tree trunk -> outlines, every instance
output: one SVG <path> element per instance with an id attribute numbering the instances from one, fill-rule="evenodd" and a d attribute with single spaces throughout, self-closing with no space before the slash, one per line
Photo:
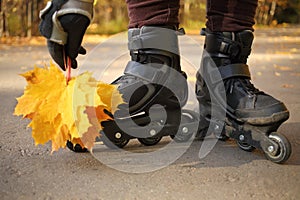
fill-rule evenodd
<path id="1" fill-rule="evenodd" d="M 33 16 L 32 23 L 33 21 L 32 28 L 32 35 L 36 35 L 34 36 L 38 35 L 39 31 L 38 28 L 40 20 L 39 19 L 39 4 L 38 0 L 33 0 L 33 10 L 32 12 Z"/>
<path id="2" fill-rule="evenodd" d="M 28 6 L 27 9 L 27 37 L 31 38 L 32 34 L 32 7 L 33 5 L 31 0 L 29 0 L 28 4 L 26 5 Z"/>
<path id="3" fill-rule="evenodd" d="M 4 28 L 3 24 L 4 26 L 3 12 L 2 4 L 2 0 L 0 0 L 0 37 L 4 36 L 3 35 Z"/>
<path id="4" fill-rule="evenodd" d="M 124 17 L 124 11 L 123 10 L 125 9 L 120 6 L 114 6 L 114 9 L 113 10 L 115 11 L 115 15 L 116 21 L 121 22 Z"/>
<path id="5" fill-rule="evenodd" d="M 9 36 L 7 25 L 6 12 L 6 6 L 4 1 L 2 0 L 0 0 L 0 37 L 5 36 Z"/>
<path id="6" fill-rule="evenodd" d="M 269 26 L 272 22 L 275 14 L 277 4 L 277 0 L 273 0 L 271 5 L 269 18 L 268 20 L 268 24 Z"/>

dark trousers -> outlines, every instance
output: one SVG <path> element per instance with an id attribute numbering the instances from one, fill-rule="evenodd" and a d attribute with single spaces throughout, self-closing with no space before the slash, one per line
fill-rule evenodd
<path id="1" fill-rule="evenodd" d="M 213 31 L 232 31 L 253 30 L 254 20 L 255 13 L 257 5 L 257 0 L 207 0 L 207 10 L 206 14 L 207 18 L 206 27 Z M 179 0 L 126 0 L 127 4 L 130 22 L 129 23 L 129 28 L 139 28 L 146 25 L 150 25 L 177 26 L 178 28 L 179 22 L 178 16 L 179 10 Z"/>

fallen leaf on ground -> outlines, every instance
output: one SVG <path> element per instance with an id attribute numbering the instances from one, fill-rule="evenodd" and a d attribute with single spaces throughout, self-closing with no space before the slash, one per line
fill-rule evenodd
<path id="1" fill-rule="evenodd" d="M 276 75 L 274 76 L 280 76 L 282 75 L 278 72 L 273 73 Z"/>
<path id="2" fill-rule="evenodd" d="M 258 76 L 262 76 L 262 72 L 258 72 L 256 73 Z"/>
<path id="3" fill-rule="evenodd" d="M 285 88 L 294 88 L 294 85 L 292 84 L 283 84 L 282 87 Z"/>
<path id="4" fill-rule="evenodd" d="M 290 71 L 293 69 L 290 67 L 286 66 L 282 66 L 274 65 L 274 69 L 275 68 L 282 71 Z"/>

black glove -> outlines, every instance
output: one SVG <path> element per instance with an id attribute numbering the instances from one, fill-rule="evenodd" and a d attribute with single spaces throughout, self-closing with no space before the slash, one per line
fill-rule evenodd
<path id="1" fill-rule="evenodd" d="M 76 59 L 79 53 L 80 54 L 86 54 L 86 51 L 81 45 L 84 33 L 89 24 L 89 19 L 86 17 L 82 15 L 74 14 L 69 14 L 63 16 L 59 19 L 63 28 L 66 33 L 68 33 L 67 41 L 65 45 L 61 45 L 48 39 L 47 42 L 48 49 L 51 56 L 58 65 L 64 70 L 65 70 L 64 61 L 65 58 L 66 60 L 66 56 L 70 57 L 71 61 L 71 67 L 74 69 L 78 68 L 77 67 L 77 63 Z"/>
<path id="2" fill-rule="evenodd" d="M 51 56 L 58 65 L 65 71 L 65 61 L 68 56 L 71 60 L 71 68 L 77 68 L 77 63 L 76 59 L 79 54 L 85 54 L 86 51 L 81 45 L 83 37 L 92 17 L 92 11 L 93 1 L 89 2 L 83 1 L 84 2 L 79 1 L 80 3 L 76 8 L 76 2 L 79 0 L 53 0 L 52 2 L 47 4 L 46 8 L 41 11 L 40 16 L 42 20 L 40 24 L 40 31 L 43 36 L 47 38 L 47 44 L 49 52 Z"/>

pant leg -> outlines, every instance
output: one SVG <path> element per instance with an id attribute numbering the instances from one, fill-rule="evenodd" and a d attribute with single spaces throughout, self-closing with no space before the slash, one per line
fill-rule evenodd
<path id="1" fill-rule="evenodd" d="M 179 23 L 178 15 L 179 11 L 180 3 L 179 5 L 179 0 L 126 0 L 128 10 L 129 20 L 129 28 L 139 28 L 146 25 L 150 26 L 151 25 L 155 26 L 157 25 L 170 26 L 174 26 L 178 27 Z"/>
<path id="2" fill-rule="evenodd" d="M 258 0 L 207 0 L 207 20 L 206 27 L 213 31 L 226 31 L 233 32 L 245 30 L 253 30 L 253 26 L 255 23 L 254 19 Z"/>

